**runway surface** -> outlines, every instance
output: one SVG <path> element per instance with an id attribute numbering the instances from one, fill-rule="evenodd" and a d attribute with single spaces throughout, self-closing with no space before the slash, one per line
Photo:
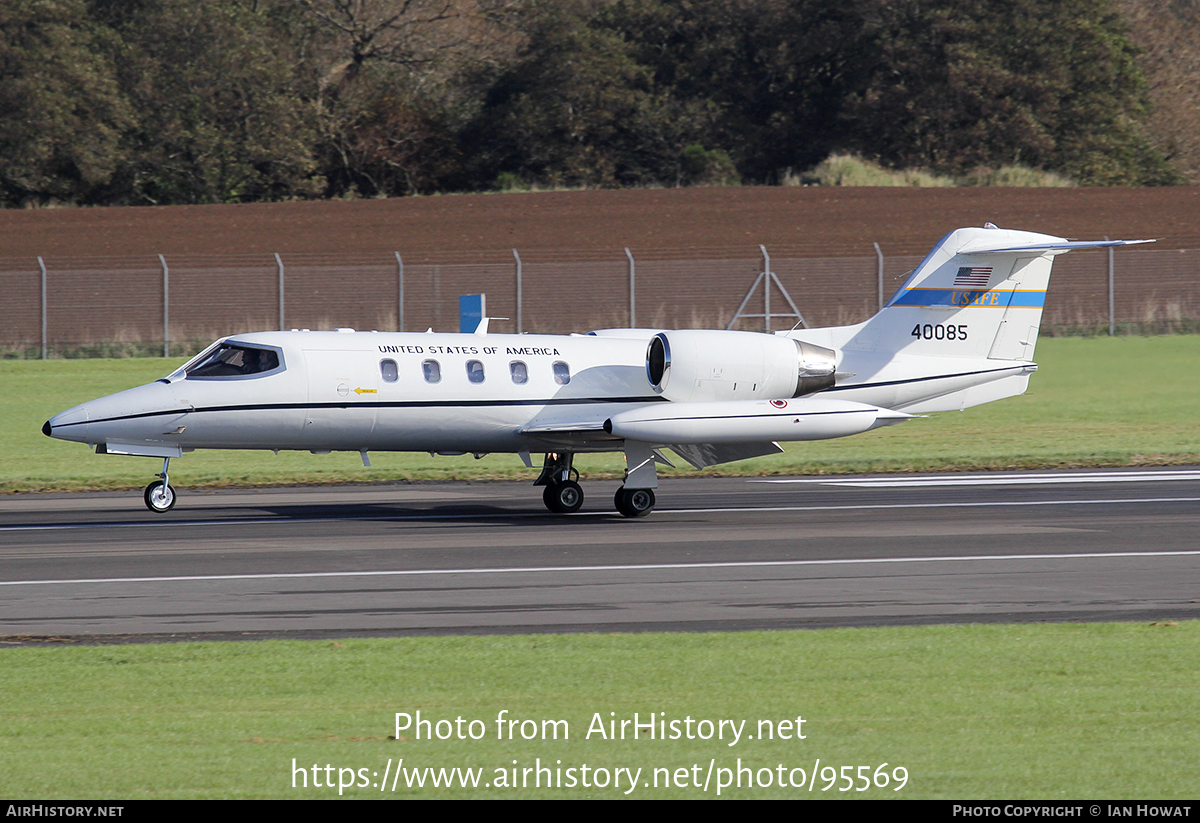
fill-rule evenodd
<path id="1" fill-rule="evenodd" d="M 645 519 L 626 520 L 611 509 L 617 482 L 585 482 L 585 509 L 571 516 L 551 515 L 542 508 L 540 490 L 514 483 L 435 484 L 201 492 L 182 489 L 179 505 L 165 516 L 146 511 L 137 493 L 13 496 L 0 499 L 0 631 L 7 642 L 58 637 L 105 642 L 174 639 L 573 631 L 720 630 L 997 621 L 1190 619 L 1200 617 L 1200 469 L 874 477 L 663 480 L 655 512 Z"/>

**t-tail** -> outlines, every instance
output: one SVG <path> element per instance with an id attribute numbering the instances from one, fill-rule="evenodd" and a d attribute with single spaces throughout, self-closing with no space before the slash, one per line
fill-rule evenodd
<path id="1" fill-rule="evenodd" d="M 1073 249 L 1120 246 L 1154 241 L 1142 240 L 1073 241 L 1038 233 L 1001 229 L 989 223 L 983 228 L 962 228 L 947 234 L 924 259 L 901 288 L 862 331 L 874 341 L 874 350 L 917 355 L 980 357 L 996 360 L 1032 361 L 1054 258 Z"/>
<path id="2" fill-rule="evenodd" d="M 788 335 L 840 351 L 838 388 L 855 398 L 867 384 L 875 388 L 871 399 L 884 399 L 890 407 L 912 412 L 937 411 L 970 406 L 1023 392 L 1030 373 L 1036 368 L 1033 359 L 1054 258 L 1071 250 L 1147 243 L 1152 240 L 1073 241 L 1045 234 L 1003 229 L 988 223 L 982 228 L 960 228 L 943 237 L 887 303 L 873 318 L 859 325 L 822 330 L 824 335 L 796 331 Z M 895 385 L 895 392 L 881 391 L 887 385 Z"/>

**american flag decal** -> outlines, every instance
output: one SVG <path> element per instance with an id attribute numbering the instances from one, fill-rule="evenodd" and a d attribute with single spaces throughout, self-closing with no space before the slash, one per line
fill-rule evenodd
<path id="1" fill-rule="evenodd" d="M 957 287 L 980 288 L 985 288 L 988 284 L 993 270 L 992 267 L 959 267 L 953 286 Z"/>

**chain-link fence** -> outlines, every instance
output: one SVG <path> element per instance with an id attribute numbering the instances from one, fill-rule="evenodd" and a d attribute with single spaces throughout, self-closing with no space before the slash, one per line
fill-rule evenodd
<path id="1" fill-rule="evenodd" d="M 403 252 L 369 255 L 236 255 L 176 257 L 46 257 L 0 260 L 0 349 L 7 357 L 86 356 L 138 353 L 185 354 L 218 337 L 239 332 L 284 328 L 458 331 L 458 296 L 485 293 L 491 322 L 490 331 L 563 333 L 608 327 L 781 329 L 798 324 L 792 303 L 809 327 L 855 323 L 869 317 L 921 260 L 921 254 L 866 244 L 830 255 L 796 247 L 655 251 L 484 253 L 406 258 Z M 1200 249 L 1137 248 L 1072 253 L 1057 257 L 1044 316 L 1044 334 L 1200 331 Z"/>

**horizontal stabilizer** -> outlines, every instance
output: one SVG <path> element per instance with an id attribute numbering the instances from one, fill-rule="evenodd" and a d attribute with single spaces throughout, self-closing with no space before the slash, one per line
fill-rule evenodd
<path id="1" fill-rule="evenodd" d="M 1043 243 L 1036 243 L 1025 245 L 991 245 L 984 243 L 972 243 L 963 248 L 959 249 L 958 253 L 966 255 L 1056 251 L 1068 251 L 1076 249 L 1112 247 L 1157 242 L 1151 238 L 1141 240 L 1063 241 Z"/>

